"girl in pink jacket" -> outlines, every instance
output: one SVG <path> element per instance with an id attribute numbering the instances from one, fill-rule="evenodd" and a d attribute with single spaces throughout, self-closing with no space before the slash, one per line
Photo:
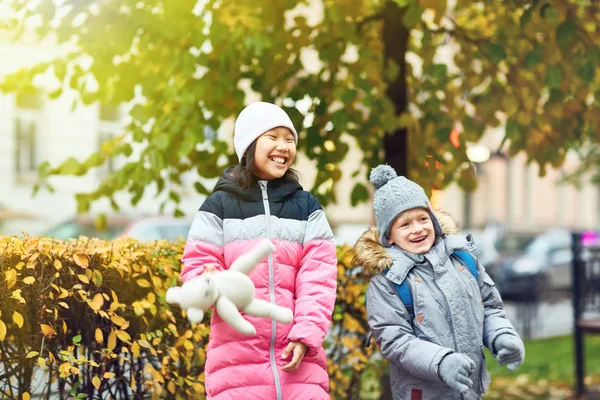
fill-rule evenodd
<path id="1" fill-rule="evenodd" d="M 208 266 L 220 270 L 226 270 L 237 257 L 247 252 L 261 238 L 270 238 L 276 249 L 249 274 L 256 288 L 256 297 L 293 310 L 294 318 L 292 324 L 281 324 L 266 318 L 245 316 L 256 328 L 257 336 L 244 336 L 233 329 L 213 313 L 205 368 L 207 398 L 215 400 L 328 400 L 329 381 L 326 356 L 322 344 L 330 325 L 335 300 L 337 264 L 336 251 L 332 233 L 318 200 L 300 186 L 296 172 L 290 168 L 296 155 L 297 133 L 288 115 L 278 105 L 262 102 L 249 104 L 239 115 L 235 124 L 234 145 L 240 164 L 226 169 L 211 195 L 205 200 L 195 218 L 184 251 L 181 278 L 184 282 L 202 274 Z"/>

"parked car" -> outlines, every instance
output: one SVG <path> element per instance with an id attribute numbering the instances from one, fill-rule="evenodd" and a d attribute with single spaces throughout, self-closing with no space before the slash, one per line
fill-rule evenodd
<path id="1" fill-rule="evenodd" d="M 510 257 L 505 257 L 500 261 L 494 274 L 494 279 L 499 290 L 504 299 L 521 300 L 536 300 L 544 297 L 568 292 L 571 287 L 571 266 L 572 256 L 570 231 L 562 229 L 552 229 L 537 236 L 525 246 L 523 253 Z"/>
<path id="2" fill-rule="evenodd" d="M 517 258 L 523 255 L 528 244 L 532 242 L 539 233 L 529 232 L 517 232 L 509 231 L 504 233 L 493 242 L 494 256 L 492 257 L 486 257 L 483 263 L 486 269 L 486 271 L 494 281 L 498 280 L 497 274 L 499 266 L 510 260 Z M 475 237 L 475 242 L 478 247 L 477 237 Z"/>
<path id="3" fill-rule="evenodd" d="M 57 225 L 46 232 L 43 236 L 51 237 L 62 240 L 66 240 L 82 236 L 112 240 L 120 236 L 126 236 L 145 241 L 150 241 L 164 239 L 175 241 L 181 238 L 186 239 L 191 226 L 192 220 L 188 218 L 176 218 L 169 216 L 146 216 L 124 215 L 111 215 L 107 216 L 105 229 L 99 229 L 96 223 L 97 216 L 91 215 L 79 215 Z"/>

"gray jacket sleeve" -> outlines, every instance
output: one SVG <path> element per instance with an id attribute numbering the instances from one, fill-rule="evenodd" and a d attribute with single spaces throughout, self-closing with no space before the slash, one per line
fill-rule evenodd
<path id="1" fill-rule="evenodd" d="M 409 314 L 401 300 L 393 284 L 380 274 L 372 278 L 366 295 L 368 322 L 384 357 L 410 374 L 421 379 L 430 380 L 439 380 L 438 373 L 438 366 L 444 356 L 453 352 L 451 349 L 442 347 L 436 344 L 419 339 L 414 335 Z"/>
<path id="2" fill-rule="evenodd" d="M 503 302 L 494 282 L 486 272 L 484 267 L 477 261 L 479 277 L 479 282 L 484 309 L 484 324 L 483 337 L 484 345 L 495 355 L 495 350 L 493 347 L 494 342 L 499 335 L 504 334 L 510 334 L 519 336 L 511 323 L 507 317 L 504 309 Z"/>

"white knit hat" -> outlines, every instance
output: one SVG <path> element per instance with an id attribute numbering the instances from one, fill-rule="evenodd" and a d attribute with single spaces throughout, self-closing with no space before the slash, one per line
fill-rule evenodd
<path id="1" fill-rule="evenodd" d="M 250 104 L 241 111 L 236 120 L 234 130 L 234 147 L 240 163 L 244 154 L 253 141 L 266 132 L 277 127 L 283 127 L 288 128 L 293 134 L 297 144 L 298 138 L 297 133 L 290 118 L 284 110 L 277 105 L 265 102 L 255 102 Z"/>

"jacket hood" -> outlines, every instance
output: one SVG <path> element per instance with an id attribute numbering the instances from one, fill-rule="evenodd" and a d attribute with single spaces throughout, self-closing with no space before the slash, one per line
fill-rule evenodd
<path id="1" fill-rule="evenodd" d="M 228 167 L 223 172 L 221 177 L 215 186 L 214 191 L 223 191 L 231 193 L 246 201 L 262 201 L 262 196 L 260 187 L 257 183 L 255 186 L 248 188 L 244 188 L 239 185 L 232 173 L 234 167 Z M 303 189 L 299 183 L 286 181 L 285 179 L 281 178 L 269 181 L 268 180 L 267 191 L 270 201 L 280 201 Z"/>
<path id="2" fill-rule="evenodd" d="M 393 259 L 388 250 L 379 243 L 379 235 L 376 228 L 372 228 L 363 233 L 356 243 L 353 248 L 354 256 L 352 261 L 355 266 L 361 265 L 370 276 L 376 275 L 391 267 L 393 263 Z M 442 237 L 446 242 L 446 248 L 454 250 L 464 249 L 471 250 L 472 239 L 453 235 L 458 232 L 458 225 L 454 218 L 444 211 L 438 210 L 434 212 L 443 231 Z"/>

